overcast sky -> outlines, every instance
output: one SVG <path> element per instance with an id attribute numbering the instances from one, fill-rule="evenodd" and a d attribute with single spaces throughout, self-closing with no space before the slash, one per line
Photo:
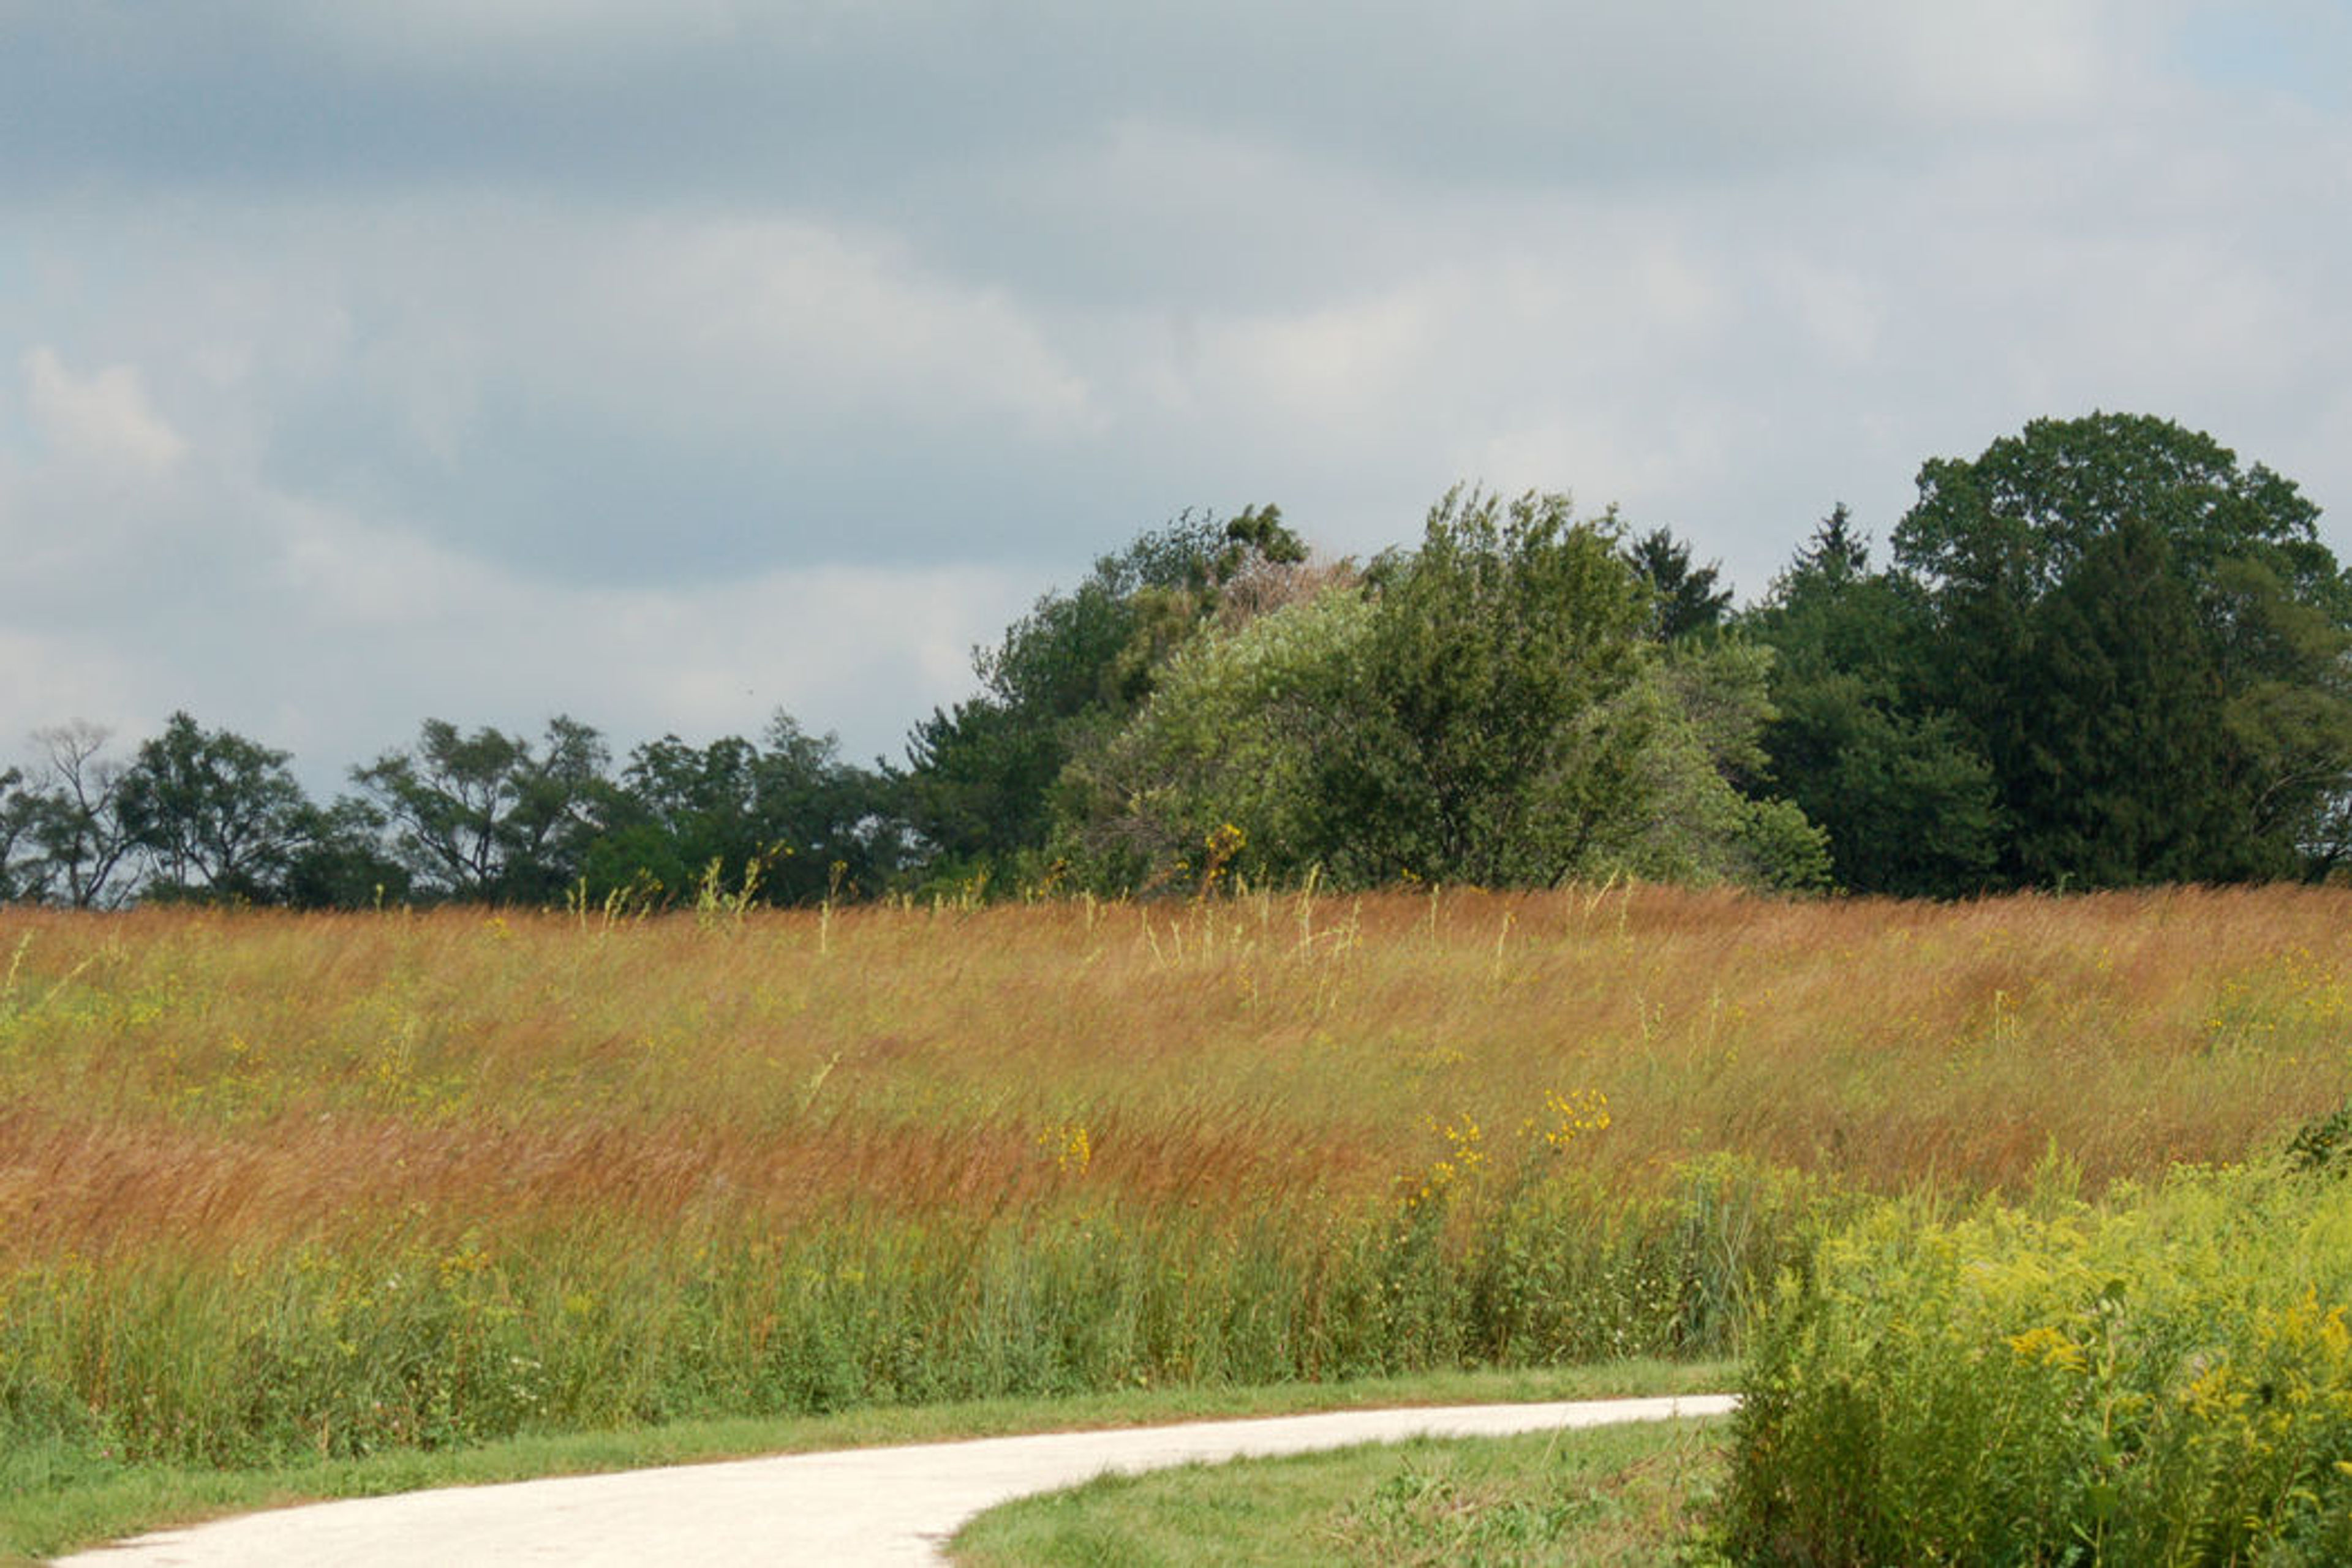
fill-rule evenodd
<path id="1" fill-rule="evenodd" d="M 1425 510 L 1454 481 L 1560 490 L 1687 537 L 1751 599 L 1838 500 L 1883 542 L 1927 457 L 1971 456 L 2031 418 L 2108 409 L 2175 417 L 2300 482 L 2342 556 L 2352 540 L 2352 9 L 2341 0 L 1776 0 L 1103 3 L 1092 0 L 0 0 L 0 761 L 28 756 L 32 729 L 80 717 L 141 739 L 175 708 L 290 751 L 317 789 L 438 718 L 531 731 L 563 710 L 632 742 L 755 732 L 780 706 L 858 758 L 898 754 L 912 721 L 970 690 L 969 652 L 1043 591 L 1176 513 L 1269 502 L 1327 552 L 1360 554 L 1416 539 Z"/>

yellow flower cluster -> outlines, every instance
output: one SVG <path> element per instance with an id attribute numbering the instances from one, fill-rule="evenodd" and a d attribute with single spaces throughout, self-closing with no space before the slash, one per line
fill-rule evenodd
<path id="1" fill-rule="evenodd" d="M 1550 1090 L 1544 1095 L 1542 1116 L 1524 1119 L 1517 1131 L 1522 1147 L 1538 1143 L 1553 1151 L 1563 1150 L 1580 1137 L 1607 1129 L 1612 1121 L 1607 1096 L 1598 1089 Z M 1446 1150 L 1408 1190 L 1403 1205 L 1409 1211 L 1434 1200 L 1457 1183 L 1469 1178 L 1487 1163 L 1484 1130 L 1475 1116 L 1465 1111 L 1443 1126 L 1431 1117 L 1426 1125 L 1443 1139 Z"/>
<path id="2" fill-rule="evenodd" d="M 2254 1311 L 2255 1352 L 2243 1364 L 2223 1358 L 2201 1372 L 2182 1393 L 2183 1403 L 2219 1430 L 2231 1431 L 2230 1441 L 2249 1453 L 2270 1451 L 2302 1422 L 2339 1422 L 2352 1415 L 2352 1331 L 2344 1305 L 2322 1305 L 2315 1290 L 2307 1290 L 2301 1300 L 2285 1308 L 2259 1308 Z"/>
<path id="3" fill-rule="evenodd" d="M 1092 1149 L 1090 1134 L 1083 1124 L 1066 1123 L 1040 1131 L 1034 1142 L 1055 1163 L 1056 1170 L 1067 1173 L 1084 1173 L 1091 1163 Z"/>
<path id="4" fill-rule="evenodd" d="M 2070 1371 L 2082 1371 L 2087 1363 L 2084 1348 L 2058 1327 L 2043 1325 L 2007 1338 L 2013 1353 L 2021 1361 L 2032 1361 Z"/>
<path id="5" fill-rule="evenodd" d="M 1203 897 L 1212 890 L 1225 873 L 1232 859 L 1245 847 L 1247 840 L 1244 830 L 1228 820 L 1205 835 L 1203 842 L 1205 852 L 1200 891 Z"/>
<path id="6" fill-rule="evenodd" d="M 1442 1127 L 1431 1117 L 1427 1125 L 1440 1134 L 1446 1145 L 1446 1153 L 1433 1163 L 1423 1177 L 1416 1191 L 1408 1194 L 1404 1205 L 1408 1210 L 1431 1201 L 1454 1184 L 1456 1180 L 1484 1163 L 1483 1131 L 1475 1118 L 1465 1112 Z"/>
<path id="7" fill-rule="evenodd" d="M 1529 1136 L 1539 1131 L 1543 1142 L 1553 1150 L 1564 1149 L 1581 1135 L 1605 1130 L 1612 1123 L 1607 1096 L 1601 1090 L 1586 1089 L 1562 1093 L 1557 1090 L 1547 1091 L 1544 1101 L 1544 1119 L 1539 1122 L 1531 1119 L 1522 1129 Z"/>

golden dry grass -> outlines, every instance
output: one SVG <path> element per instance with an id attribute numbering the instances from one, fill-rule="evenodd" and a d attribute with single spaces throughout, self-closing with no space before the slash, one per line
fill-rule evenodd
<path id="1" fill-rule="evenodd" d="M 614 923 L 537 915 L 0 914 L 0 952 L 18 955 L 0 1011 L 0 1249 L 102 1248 L 160 1234 L 210 1242 L 296 1234 L 418 1204 L 485 1220 L 592 1209 L 667 1217 L 712 1204 L 792 1224 L 855 1197 L 895 1208 L 1018 1204 L 1078 1181 L 1155 1203 L 1234 1202 L 1308 1184 L 1337 1195 L 1384 1189 L 1443 1147 L 1431 1126 L 1466 1113 L 1492 1131 L 1537 1115 L 1547 1090 L 1600 1089 L 1614 1121 L 1583 1156 L 1615 1176 L 1719 1148 L 1885 1189 L 1928 1176 L 1969 1186 L 2017 1183 L 2054 1142 L 2093 1179 L 2231 1156 L 2341 1099 L 2352 1005 L 2352 901 L 2336 891 L 2186 891 L 1962 904 L 1789 903 L 1644 889 L 1515 897 L 1462 894 L 1129 907 L 1058 904 L 972 911 L 884 910 Z M 1087 1130 L 1087 1168 L 1051 1156 L 1057 1129 Z"/>
<path id="2" fill-rule="evenodd" d="M 203 1359 L 201 1344 L 132 1353 L 130 1328 L 82 1334 L 69 1303 L 141 1279 L 159 1321 L 222 1322 L 254 1290 L 282 1303 L 334 1258 L 327 1317 L 388 1310 L 359 1286 L 360 1258 L 440 1258 L 444 1286 L 487 1268 L 542 1357 L 567 1300 L 605 1300 L 650 1269 L 692 1301 L 711 1248 L 734 1258 L 721 1321 L 762 1357 L 785 1308 L 755 1296 L 758 1249 L 853 1258 L 888 1231 L 915 1289 L 942 1292 L 906 1333 L 986 1296 L 1013 1249 L 1055 1239 L 1103 1300 L 1147 1319 L 1199 1285 L 1102 1282 L 1132 1237 L 1160 1237 L 1165 1271 L 1213 1270 L 1228 1328 L 1258 1275 L 1319 1268 L 1333 1247 L 1358 1247 L 1365 1290 L 1399 1289 L 1397 1270 L 1333 1216 L 1404 1215 L 1420 1187 L 1454 1182 L 1456 1263 L 1508 1238 L 1479 1229 L 1478 1205 L 1541 1166 L 1552 1194 L 1512 1224 L 1572 1229 L 1610 1204 L 1667 1192 L 1717 1151 L 1824 1192 L 2017 1187 L 2056 1150 L 2090 1183 L 2239 1156 L 2343 1101 L 2352 1007 L 2352 898 L 2334 889 L 2186 890 L 1947 905 L 1777 900 L 1621 886 L 1534 896 L 1438 891 L 1345 900 L 1254 895 L 1195 904 L 884 908 L 635 921 L 478 910 L 304 917 L 155 910 L 112 916 L 0 910 L 0 1292 L 52 1302 L 79 1349 L 24 1351 L 98 1408 L 173 1373 L 121 1365 Z M 1611 1123 L 1549 1153 L 1549 1095 L 1605 1095 Z M 1310 1339 L 1343 1307 L 1371 1334 L 1386 1318 L 1334 1283 L 1278 1331 Z M 1144 1326 L 1158 1369 L 1213 1364 L 1203 1333 Z M 1582 1274 L 1555 1258 L 1513 1289 Z M 881 1264 L 841 1263 L 829 1289 Z M 860 1342 L 857 1358 L 914 1353 Z"/>

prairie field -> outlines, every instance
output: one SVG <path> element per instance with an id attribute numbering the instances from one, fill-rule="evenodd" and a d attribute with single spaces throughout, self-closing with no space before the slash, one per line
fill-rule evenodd
<path id="1" fill-rule="evenodd" d="M 0 910 L 0 1452 L 8 1485 L 44 1486 L 132 1459 L 236 1465 L 712 1415 L 1190 1384 L 1273 1384 L 1434 1368 L 1739 1353 L 1779 1273 L 1879 1198 L 1955 1205 L 2063 1187 L 2086 1196 L 2272 1147 L 2345 1102 L 2352 1002 L 2352 897 L 2333 890 L 2192 890 L 1937 904 L 1801 900 L 1620 886 L 1544 894 L 1239 895 L 1192 902 L 853 908 L 629 919 L 472 910 L 352 915 Z"/>

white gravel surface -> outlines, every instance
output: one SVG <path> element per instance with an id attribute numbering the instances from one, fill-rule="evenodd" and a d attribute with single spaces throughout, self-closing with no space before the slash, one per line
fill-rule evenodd
<path id="1" fill-rule="evenodd" d="M 1727 1413 L 1731 1396 L 1703 1396 L 1360 1411 L 847 1450 L 438 1490 L 296 1507 L 142 1537 L 59 1561 L 68 1568 L 443 1568 L 513 1563 L 752 1565 L 922 1564 L 941 1562 L 940 1546 L 973 1515 L 1013 1498 L 1077 1484 L 1107 1470 L 1137 1471 L 1192 1462 L 1286 1454 L 1423 1436 L 1470 1436 Z"/>

